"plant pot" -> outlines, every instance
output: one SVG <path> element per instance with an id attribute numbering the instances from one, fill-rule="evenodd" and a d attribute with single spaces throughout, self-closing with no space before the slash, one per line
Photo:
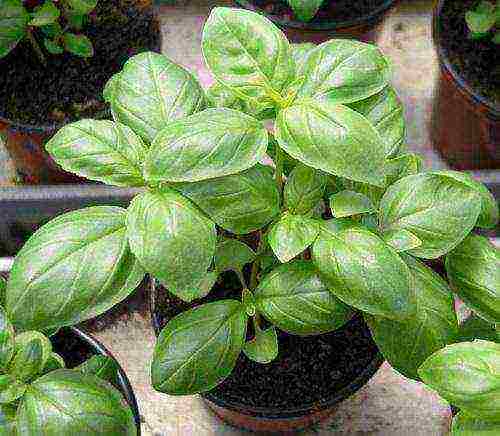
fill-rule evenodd
<path id="1" fill-rule="evenodd" d="M 100 343 L 92 337 L 75 327 L 65 327 L 50 338 L 55 351 L 63 357 L 69 369 L 75 367 L 94 355 L 103 355 L 114 359 L 111 353 Z M 136 399 L 133 390 L 127 377 L 123 369 L 119 366 L 118 382 L 115 386 L 122 394 L 133 412 L 137 430 L 137 436 L 141 436 L 140 419 L 140 415 Z"/>
<path id="2" fill-rule="evenodd" d="M 290 41 L 295 43 L 310 42 L 318 44 L 333 38 L 346 38 L 357 39 L 367 42 L 375 42 L 378 34 L 378 25 L 382 22 L 385 15 L 395 4 L 397 0 L 385 0 L 366 2 L 368 6 L 356 16 L 353 16 L 352 0 L 348 1 L 325 0 L 316 17 L 311 21 L 306 23 L 293 19 L 291 10 L 284 0 L 271 2 L 264 0 L 234 0 L 239 6 L 263 14 L 282 29 Z M 330 6 L 335 9 L 336 5 L 341 12 L 337 14 L 329 14 Z M 270 12 L 266 11 L 269 5 L 274 9 Z"/>
<path id="3" fill-rule="evenodd" d="M 454 5 L 454 0 L 440 0 L 434 12 L 433 23 L 433 36 L 439 59 L 440 75 L 433 111 L 432 124 L 432 139 L 435 147 L 453 168 L 460 170 L 489 169 L 500 169 L 500 103 L 484 93 L 472 79 L 473 73 L 467 71 L 468 57 L 477 56 L 478 50 L 474 50 L 474 44 L 485 44 L 468 40 L 465 21 L 463 14 L 456 18 L 460 22 L 448 24 L 449 16 L 448 8 Z M 463 40 L 458 40 L 468 47 L 467 56 L 450 45 L 450 38 L 459 38 L 455 35 L 449 35 L 448 26 L 461 30 Z M 464 11 L 474 3 L 467 1 L 462 3 Z"/>
<path id="4" fill-rule="evenodd" d="M 65 124 L 84 118 L 110 118 L 109 108 L 105 104 L 101 95 L 105 84 L 112 75 L 121 69 L 124 63 L 129 57 L 142 51 L 160 51 L 161 43 L 160 23 L 151 0 L 135 0 L 135 4 L 125 0 L 111 0 L 98 3 L 98 21 L 89 24 L 82 30 L 93 42 L 96 54 L 87 60 L 67 54 L 49 57 L 47 68 L 41 65 L 27 42 L 23 41 L 0 62 L 0 137 L 12 159 L 20 182 L 30 184 L 80 183 L 84 180 L 60 169 L 45 151 L 45 143 Z"/>
<path id="5" fill-rule="evenodd" d="M 384 360 L 372 339 L 368 329 L 360 314 L 356 314 L 353 319 L 335 332 L 307 337 L 292 336 L 278 330 L 280 353 L 275 361 L 267 365 L 252 362 L 242 353 L 232 374 L 220 385 L 212 390 L 201 395 L 208 407 L 220 418 L 231 425 L 251 431 L 284 433 L 298 431 L 325 419 L 334 413 L 337 405 L 363 387 L 377 371 Z M 161 286 L 152 281 L 151 290 L 151 311 L 154 330 L 157 336 L 170 318 L 190 307 L 207 302 L 214 298 L 212 294 L 220 294 L 220 286 L 215 288 L 208 296 L 194 304 L 183 303 Z M 305 355 L 311 356 L 314 362 L 313 367 L 305 366 L 313 361 L 305 359 Z M 227 274 L 223 274 L 223 283 L 226 283 Z M 358 345 L 358 340 L 364 343 Z M 298 356 L 303 357 L 299 362 Z"/>

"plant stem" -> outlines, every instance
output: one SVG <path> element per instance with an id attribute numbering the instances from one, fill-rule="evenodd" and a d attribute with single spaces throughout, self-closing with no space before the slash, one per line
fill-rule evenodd
<path id="1" fill-rule="evenodd" d="M 243 289 L 244 290 L 248 289 L 243 275 L 241 270 L 235 270 L 236 274 L 238 277 Z"/>
<path id="2" fill-rule="evenodd" d="M 265 245 L 263 241 L 263 236 L 261 231 L 258 231 L 258 235 L 259 239 L 257 251 L 256 255 L 257 255 L 252 265 L 251 275 L 250 280 L 250 290 L 253 290 L 252 291 L 256 288 L 257 284 L 257 274 L 259 269 L 260 261 L 260 254 L 261 254 L 263 250 Z"/>
<path id="3" fill-rule="evenodd" d="M 281 205 L 281 200 L 283 188 L 283 153 L 280 147 L 278 145 L 276 148 L 276 159 L 275 166 L 276 164 L 275 175 L 276 181 L 278 188 L 280 196 L 280 203 Z"/>
<path id="4" fill-rule="evenodd" d="M 29 40 L 33 48 L 42 64 L 46 67 L 47 65 L 47 60 L 40 46 L 36 40 L 33 34 L 32 29 L 28 29 L 27 34 Z"/>

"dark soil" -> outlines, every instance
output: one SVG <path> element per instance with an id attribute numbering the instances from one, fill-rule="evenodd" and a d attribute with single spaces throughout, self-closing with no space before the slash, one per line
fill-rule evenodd
<path id="1" fill-rule="evenodd" d="M 491 101 L 496 105 L 500 105 L 500 46 L 494 43 L 489 39 L 474 40 L 469 37 L 469 32 L 465 20 L 465 13 L 476 4 L 477 0 L 446 0 L 444 4 L 440 18 L 440 39 L 439 43 L 446 52 L 450 62 L 459 74 L 477 94 Z"/>
<path id="2" fill-rule="evenodd" d="M 8 55 L 0 60 L 0 116 L 16 123 L 30 125 L 50 126 L 64 123 L 87 117 L 97 117 L 100 112 L 105 114 L 106 107 L 102 98 L 102 91 L 105 84 L 112 75 L 121 69 L 125 61 L 131 56 L 139 52 L 150 50 L 159 50 L 160 38 L 158 24 L 152 7 L 145 8 L 140 4 L 145 4 L 145 0 L 106 0 L 98 2 L 98 6 L 92 13 L 89 22 L 82 31 L 94 43 L 95 55 L 91 58 L 85 59 L 66 53 L 59 55 L 51 55 L 45 52 L 48 59 L 47 67 L 42 65 L 28 42 L 24 40 Z"/>
<path id="3" fill-rule="evenodd" d="M 312 26 L 316 24 L 327 23 L 336 23 L 353 21 L 371 14 L 383 7 L 387 0 L 325 0 L 313 20 L 308 23 Z M 285 22 L 296 21 L 293 11 L 285 0 L 253 0 L 252 3 L 267 14 L 275 17 L 279 20 Z"/>
<path id="4" fill-rule="evenodd" d="M 372 339 L 368 328 L 360 315 L 356 316 L 341 329 L 327 334 L 305 337 L 293 336 L 279 330 L 279 354 L 276 360 L 267 365 L 259 364 L 250 360 L 242 353 L 232 374 L 220 385 L 209 393 L 230 402 L 248 407 L 288 409 L 316 406 L 330 398 L 348 385 L 358 376 L 377 358 L 378 349 Z M 169 319 L 179 313 L 197 305 L 224 298 L 238 298 L 238 282 L 234 273 L 224 273 L 213 291 L 206 298 L 188 304 L 178 299 L 161 286 L 156 293 L 157 320 L 162 328 Z M 254 334 L 249 327 L 248 338 Z"/>

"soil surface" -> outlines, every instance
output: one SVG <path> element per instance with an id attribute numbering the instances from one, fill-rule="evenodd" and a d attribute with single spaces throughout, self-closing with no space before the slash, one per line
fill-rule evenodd
<path id="1" fill-rule="evenodd" d="M 46 67 L 41 63 L 27 40 L 23 41 L 5 57 L 0 59 L 0 116 L 19 124 L 47 126 L 64 123 L 87 117 L 98 117 L 99 113 L 104 114 L 106 107 L 102 98 L 102 91 L 107 80 L 120 69 L 129 57 L 140 52 L 150 50 L 159 50 L 160 40 L 159 28 L 152 7 L 144 8 L 144 0 L 107 0 L 99 2 L 82 31 L 93 43 L 95 52 L 92 58 L 85 59 L 66 53 L 59 55 L 51 55 L 44 50 L 48 62 Z M 37 34 L 38 41 L 44 40 Z"/>
<path id="2" fill-rule="evenodd" d="M 279 342 L 279 354 L 276 360 L 266 365 L 250 361 L 242 352 L 232 373 L 221 385 L 210 391 L 213 395 L 248 407 L 288 409 L 292 408 L 311 407 L 329 398 L 350 383 L 377 357 L 378 350 L 362 317 L 358 313 L 352 320 L 336 331 L 320 335 L 304 337 L 294 336 L 278 330 Z M 239 289 L 237 277 L 230 272 L 222 274 L 218 283 L 206 298 L 189 303 L 185 303 L 171 294 L 163 287 L 159 287 L 156 294 L 157 319 L 162 328 L 169 319 L 177 314 L 197 305 L 225 298 L 233 298 L 238 299 Z M 253 333 L 250 322 L 247 337 L 252 338 Z"/>
<path id="3" fill-rule="evenodd" d="M 465 15 L 468 10 L 475 6 L 478 0 L 447 0 L 444 4 L 440 20 L 440 44 L 446 52 L 451 64 L 475 92 L 491 101 L 496 105 L 500 105 L 500 45 L 492 43 L 491 38 L 476 40 L 471 39 L 465 19 Z"/>
<path id="4" fill-rule="evenodd" d="M 346 22 L 356 20 L 361 17 L 369 15 L 380 9 L 388 0 L 325 0 L 313 20 L 308 23 L 312 26 L 318 24 L 325 23 Z M 267 14 L 274 16 L 279 20 L 283 22 L 298 21 L 294 15 L 293 11 L 285 0 L 253 0 L 252 3 Z"/>

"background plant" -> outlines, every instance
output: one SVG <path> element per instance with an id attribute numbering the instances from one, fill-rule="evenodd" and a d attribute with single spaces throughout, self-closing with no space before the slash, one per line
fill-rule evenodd
<path id="1" fill-rule="evenodd" d="M 97 4 L 97 0 L 0 0 L 0 58 L 5 56 L 19 44 L 24 38 L 28 40 L 42 63 L 46 64 L 46 52 L 56 55 L 66 51 L 81 57 L 92 57 L 94 52 L 92 42 L 80 32 L 88 19 L 89 14 L 93 11 Z"/>
<path id="2" fill-rule="evenodd" d="M 324 0 L 287 0 L 287 2 L 293 11 L 296 18 L 301 21 L 305 22 L 309 22 L 314 18 L 322 4 Z"/>
<path id="3" fill-rule="evenodd" d="M 491 37 L 493 42 L 500 45 L 500 4 L 496 2 L 482 0 L 472 9 L 467 12 L 465 18 L 472 37 L 476 39 L 488 38 Z"/>

